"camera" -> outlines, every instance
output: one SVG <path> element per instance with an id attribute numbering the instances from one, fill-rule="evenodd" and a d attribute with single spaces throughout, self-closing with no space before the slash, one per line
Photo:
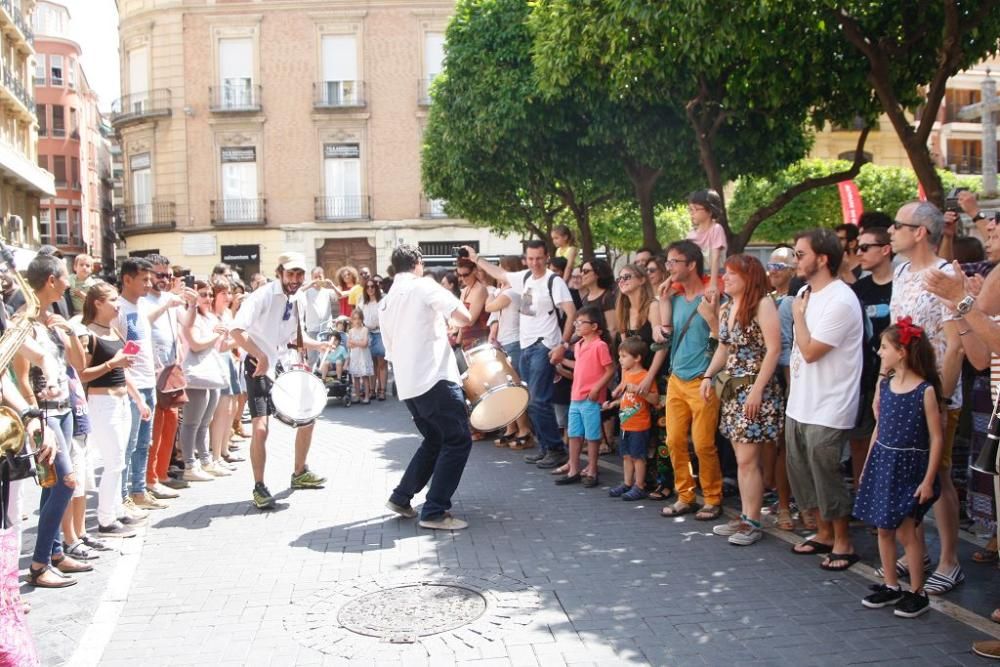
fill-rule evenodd
<path id="1" fill-rule="evenodd" d="M 452 257 L 462 257 L 464 258 L 469 256 L 468 251 L 462 247 L 458 246 L 452 246 Z"/>
<path id="2" fill-rule="evenodd" d="M 945 200 L 944 210 L 956 213 L 957 214 L 961 214 L 962 210 L 959 204 L 958 194 L 968 188 L 953 188 L 948 194 Z"/>

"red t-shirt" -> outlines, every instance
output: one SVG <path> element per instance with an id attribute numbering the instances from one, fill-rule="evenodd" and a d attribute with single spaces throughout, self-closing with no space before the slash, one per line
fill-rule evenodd
<path id="1" fill-rule="evenodd" d="M 586 400 L 591 390 L 598 382 L 609 366 L 613 363 L 608 345 L 602 340 L 598 338 L 591 343 L 581 340 L 574 347 L 575 362 L 571 395 L 571 400 Z M 606 387 L 601 390 L 598 401 L 603 403 L 606 399 Z"/>

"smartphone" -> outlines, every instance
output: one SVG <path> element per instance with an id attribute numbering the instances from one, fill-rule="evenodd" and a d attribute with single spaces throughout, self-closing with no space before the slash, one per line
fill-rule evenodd
<path id="1" fill-rule="evenodd" d="M 195 284 L 195 276 L 190 274 L 183 276 L 183 284 L 188 288 L 193 289 Z"/>
<path id="2" fill-rule="evenodd" d="M 135 355 L 139 354 L 141 350 L 141 347 L 136 341 L 130 340 L 125 342 L 123 349 L 124 354 L 129 355 Z"/>
<path id="3" fill-rule="evenodd" d="M 463 248 L 459 246 L 452 246 L 452 257 L 468 257 L 468 251 Z"/>

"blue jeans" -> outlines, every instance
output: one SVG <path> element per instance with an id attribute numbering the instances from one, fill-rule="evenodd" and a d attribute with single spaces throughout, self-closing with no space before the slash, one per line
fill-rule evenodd
<path id="1" fill-rule="evenodd" d="M 527 411 L 542 452 L 552 451 L 559 453 L 566 451 L 560 435 L 552 403 L 553 391 L 554 368 L 549 361 L 549 349 L 539 341 L 521 350 L 519 370 L 522 380 L 528 385 L 529 401 Z"/>
<path id="2" fill-rule="evenodd" d="M 520 362 L 521 350 L 519 341 L 515 341 L 507 345 L 502 346 L 506 354 L 510 357 L 512 366 L 520 375 Z"/>
<path id="3" fill-rule="evenodd" d="M 128 446 L 125 455 L 125 467 L 122 473 L 122 496 L 126 497 L 130 493 L 144 493 L 146 489 L 146 473 L 153 420 L 142 421 L 138 406 L 133 400 L 131 406 L 132 422 Z M 138 389 L 151 411 L 155 409 L 155 392 L 154 388 Z"/>
<path id="4" fill-rule="evenodd" d="M 454 383 L 442 379 L 422 395 L 405 401 L 423 440 L 390 498 L 393 503 L 409 507 L 413 496 L 431 482 L 421 513 L 421 520 L 437 519 L 452 507 L 451 499 L 458 486 L 472 447 L 471 433 L 462 389 Z"/>
<path id="5" fill-rule="evenodd" d="M 60 528 L 61 520 L 72 497 L 73 490 L 65 485 L 65 478 L 73 472 L 69 452 L 73 428 L 73 414 L 68 410 L 64 415 L 47 416 L 45 428 L 51 430 L 54 444 L 59 448 L 53 464 L 57 475 L 57 480 L 54 486 L 42 489 L 41 494 L 37 538 L 32 561 L 47 564 L 52 556 L 58 556 L 62 551 L 61 532 Z"/>

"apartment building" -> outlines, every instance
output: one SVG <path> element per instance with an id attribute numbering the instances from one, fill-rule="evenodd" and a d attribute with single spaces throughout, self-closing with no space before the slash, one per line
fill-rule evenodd
<path id="1" fill-rule="evenodd" d="M 41 200 L 39 214 L 39 242 L 56 245 L 69 259 L 82 252 L 101 257 L 103 230 L 109 217 L 105 209 L 102 163 L 107 161 L 108 145 L 102 129 L 104 120 L 99 110 L 97 93 L 90 88 L 80 60 L 81 47 L 69 37 L 70 13 L 65 6 L 46 0 L 41 0 L 37 5 L 33 18 L 36 52 L 33 75 L 35 91 L 35 111 L 38 121 L 38 165 L 52 173 L 55 180 L 55 195 Z"/>
<path id="2" fill-rule="evenodd" d="M 34 59 L 34 33 L 31 26 L 31 17 L 35 7 L 35 0 L 0 0 L 0 217 L 0 233 L 7 242 L 23 246 L 38 246 L 39 198 L 55 195 L 53 175 L 37 165 L 37 125 L 31 75 Z"/>
<path id="3" fill-rule="evenodd" d="M 404 0 L 392 3 L 347 2 L 332 4 L 322 0 L 231 2 L 123 0 L 119 3 L 123 96 L 114 106 L 111 121 L 119 137 L 123 161 L 124 203 L 118 215 L 128 254 L 161 253 L 203 275 L 219 260 L 235 264 L 245 276 L 259 270 L 270 274 L 281 251 L 298 250 L 329 270 L 348 264 L 386 268 L 391 250 L 400 243 L 420 244 L 428 255 L 448 256 L 452 245 L 468 242 L 491 254 L 521 251 L 517 239 L 501 239 L 462 220 L 448 219 L 441 202 L 429 201 L 421 193 L 419 155 L 430 101 L 430 82 L 441 71 L 445 28 L 454 4 L 448 0 Z"/>

